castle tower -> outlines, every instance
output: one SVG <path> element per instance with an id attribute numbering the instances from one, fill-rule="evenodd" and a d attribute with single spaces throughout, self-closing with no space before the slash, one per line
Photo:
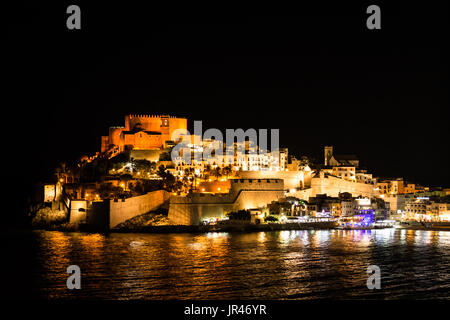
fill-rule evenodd
<path id="1" fill-rule="evenodd" d="M 333 155 L 333 146 L 325 146 L 324 149 L 324 165 L 327 166 L 329 165 L 329 162 L 331 158 Z"/>

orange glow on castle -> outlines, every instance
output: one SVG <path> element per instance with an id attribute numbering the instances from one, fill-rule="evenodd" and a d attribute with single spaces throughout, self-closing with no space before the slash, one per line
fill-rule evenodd
<path id="1" fill-rule="evenodd" d="M 110 127 L 108 136 L 101 136 L 101 152 L 117 148 L 120 153 L 128 149 L 138 149 L 145 150 L 160 149 L 164 148 L 167 142 L 171 141 L 171 137 L 173 132 L 178 129 L 187 129 L 187 119 L 166 115 L 125 115 L 125 127 Z"/>

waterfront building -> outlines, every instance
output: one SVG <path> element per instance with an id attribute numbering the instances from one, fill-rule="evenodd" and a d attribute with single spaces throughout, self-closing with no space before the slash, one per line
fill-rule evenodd
<path id="1" fill-rule="evenodd" d="M 276 201 L 273 201 L 264 208 L 263 207 L 263 212 L 266 212 L 267 215 L 271 215 L 284 216 L 287 218 L 297 217 L 301 217 L 307 215 L 307 202 L 303 200 L 293 197 L 286 197 Z"/>
<path id="2" fill-rule="evenodd" d="M 338 218 L 370 215 L 372 219 L 383 220 L 389 216 L 389 204 L 387 204 L 381 199 L 358 196 L 360 197 L 352 197 L 350 193 L 341 193 L 336 197 L 332 197 L 325 194 L 320 194 L 309 198 L 309 201 L 305 201 L 307 209 L 305 214 L 316 217 L 331 217 Z"/>
<path id="3" fill-rule="evenodd" d="M 353 199 L 344 199 L 342 200 L 341 201 L 341 216 L 344 217 L 348 217 L 353 215 L 354 214 L 355 206 Z"/>
<path id="4" fill-rule="evenodd" d="M 381 197 L 386 203 L 389 203 L 389 214 L 393 217 L 399 217 L 404 213 L 405 209 L 405 202 L 409 195 L 405 194 L 392 194 L 388 193 L 386 194 L 382 194 Z"/>
<path id="5" fill-rule="evenodd" d="M 310 197 L 308 202 L 309 210 L 309 215 L 316 217 L 339 217 L 341 214 L 341 200 L 337 197 L 330 197 L 325 194 L 319 194 L 314 197 Z"/>
<path id="6" fill-rule="evenodd" d="M 450 221 L 450 200 L 446 197 L 442 198 L 434 197 L 436 198 L 424 197 L 420 197 L 417 196 L 409 198 L 405 201 L 405 213 L 404 218 L 405 220 L 428 221 Z"/>

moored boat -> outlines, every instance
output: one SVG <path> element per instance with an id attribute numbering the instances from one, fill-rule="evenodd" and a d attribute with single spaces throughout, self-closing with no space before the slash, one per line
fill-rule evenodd
<path id="1" fill-rule="evenodd" d="M 347 230 L 356 230 L 377 229 L 392 228 L 394 225 L 395 221 L 391 220 L 385 220 L 373 222 L 372 221 L 349 219 L 344 219 L 346 218 L 342 219 L 338 222 L 338 229 Z"/>

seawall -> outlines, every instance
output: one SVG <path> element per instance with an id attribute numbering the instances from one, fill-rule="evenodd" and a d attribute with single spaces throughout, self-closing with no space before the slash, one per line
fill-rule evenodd
<path id="1" fill-rule="evenodd" d="M 226 213 L 239 210 L 263 207 L 272 201 L 278 200 L 284 196 L 284 187 L 283 180 L 279 179 L 233 179 L 231 182 L 231 188 L 229 193 L 225 194 L 213 194 L 193 193 L 186 196 L 172 196 L 170 199 L 169 213 L 168 215 L 171 222 L 177 225 L 197 225 L 201 223 L 202 219 L 216 217 L 223 217 Z"/>
<path id="2" fill-rule="evenodd" d="M 144 226 L 141 228 L 125 229 L 127 228 L 116 229 L 112 232 L 125 233 L 193 233 L 216 232 L 254 232 L 273 231 L 296 230 L 304 230 L 333 229 L 337 226 L 335 222 L 312 222 L 310 223 L 287 223 L 281 224 L 277 223 L 271 224 L 258 224 L 222 225 L 178 225 L 156 226 Z"/>

